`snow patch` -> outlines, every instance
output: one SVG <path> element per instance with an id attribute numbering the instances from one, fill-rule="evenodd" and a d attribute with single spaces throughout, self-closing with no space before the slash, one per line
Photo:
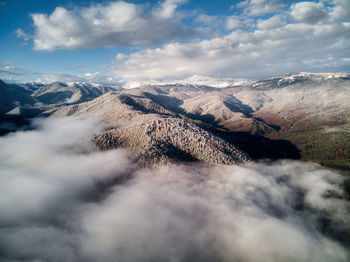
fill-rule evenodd
<path id="1" fill-rule="evenodd" d="M 186 78 L 182 80 L 160 81 L 155 80 L 133 81 L 128 82 L 122 86 L 126 89 L 131 89 L 149 85 L 181 85 L 202 86 L 208 86 L 216 88 L 223 88 L 235 86 L 244 86 L 252 84 L 253 82 L 247 79 L 241 78 L 234 79 L 226 78 L 218 78 L 214 77 L 197 75 L 193 75 L 193 76 Z"/>

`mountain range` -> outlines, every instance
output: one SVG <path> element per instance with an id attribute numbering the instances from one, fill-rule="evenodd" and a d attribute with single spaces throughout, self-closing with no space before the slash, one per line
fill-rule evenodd
<path id="1" fill-rule="evenodd" d="M 32 117 L 96 116 L 108 126 L 103 132 L 93 135 L 91 139 L 100 151 L 121 147 L 131 152 L 145 165 L 153 166 L 174 161 L 191 161 L 226 164 L 259 159 L 278 159 L 285 158 L 312 161 L 331 167 L 346 170 L 350 168 L 350 73 L 291 73 L 254 82 L 222 79 L 194 77 L 183 81 L 161 82 L 151 81 L 140 83 L 134 83 L 121 87 L 100 85 L 87 83 L 66 83 L 56 82 L 49 84 L 7 84 L 0 80 L 0 98 L 1 130 L 3 134 L 16 128 Z"/>

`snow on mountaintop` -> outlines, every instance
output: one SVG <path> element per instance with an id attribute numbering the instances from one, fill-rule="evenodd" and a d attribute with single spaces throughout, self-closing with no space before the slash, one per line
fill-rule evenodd
<path id="1" fill-rule="evenodd" d="M 315 77 L 322 78 L 335 78 L 350 77 L 350 73 L 339 72 L 329 73 L 315 73 L 301 72 L 298 74 L 296 75 L 303 76 Z"/>
<path id="2" fill-rule="evenodd" d="M 350 77 L 350 73 L 339 72 L 327 73 L 316 73 L 304 72 L 300 72 L 298 73 L 291 73 L 278 76 L 274 77 L 268 78 L 265 80 L 270 80 L 277 79 L 292 80 L 300 78 L 304 78 L 321 79 L 325 79 L 342 78 L 346 78 Z"/>
<path id="3" fill-rule="evenodd" d="M 120 89 L 120 87 L 114 84 L 115 85 L 111 84 L 97 83 L 93 82 L 65 82 L 66 85 L 72 87 L 88 87 L 100 89 L 103 88 L 115 89 L 116 90 Z"/>
<path id="4" fill-rule="evenodd" d="M 252 83 L 252 81 L 246 79 L 240 78 L 235 79 L 223 78 L 217 78 L 206 76 L 195 75 L 178 82 L 181 83 L 181 82 L 196 85 L 204 85 L 218 88 L 222 88 L 236 86 L 243 86 L 248 85 Z"/>
<path id="5" fill-rule="evenodd" d="M 187 86 L 185 85 L 198 86 L 208 86 L 216 88 L 221 88 L 241 86 L 247 86 L 253 84 L 254 82 L 247 79 L 241 78 L 234 79 L 228 78 L 218 78 L 214 77 L 197 75 L 192 76 L 182 80 L 162 81 L 153 80 L 133 81 L 126 82 L 123 86 L 124 89 L 132 89 L 141 87 L 145 86 L 156 85 L 180 85 Z M 267 78 L 261 81 L 256 82 L 254 85 L 260 85 L 261 82 L 265 81 L 269 81 L 278 80 L 278 84 L 290 83 L 297 80 L 310 79 L 318 79 L 322 80 L 325 79 L 346 78 L 350 77 L 350 73 L 343 73 L 339 72 L 335 73 L 316 73 L 301 72 L 297 73 L 290 73 L 275 77 Z"/>
<path id="6" fill-rule="evenodd" d="M 161 81 L 153 80 L 135 81 L 131 81 L 126 83 L 123 88 L 127 89 L 131 89 L 149 85 L 183 85 L 204 86 L 208 86 L 217 88 L 221 88 L 237 86 L 244 86 L 252 84 L 252 81 L 246 79 L 240 78 L 236 79 L 224 78 L 218 78 L 206 76 L 194 75 L 183 80 Z"/>
<path id="7" fill-rule="evenodd" d="M 263 80 L 258 81 L 253 84 L 254 87 L 263 88 L 267 88 L 282 87 L 287 85 L 294 84 L 301 82 L 310 81 L 337 80 L 346 79 L 350 79 L 350 73 L 339 72 L 331 73 L 314 73 L 304 72 L 301 72 L 297 73 L 291 73 L 285 74 L 278 76 L 267 78 Z"/>

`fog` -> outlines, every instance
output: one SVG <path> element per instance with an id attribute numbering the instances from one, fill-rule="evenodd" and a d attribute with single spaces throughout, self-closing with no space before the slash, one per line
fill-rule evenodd
<path id="1" fill-rule="evenodd" d="M 153 169 L 140 168 L 125 151 L 119 150 L 100 152 L 89 143 L 89 135 L 105 129 L 96 119 L 63 118 L 59 119 L 39 119 L 34 122 L 35 129 L 28 131 L 19 131 L 0 138 L 0 261 L 107 261 L 309 261 L 349 261 L 350 238 L 349 203 L 344 191 L 344 177 L 338 173 L 315 164 L 292 161 L 282 161 L 271 163 L 249 163 L 237 166 L 171 165 Z"/>

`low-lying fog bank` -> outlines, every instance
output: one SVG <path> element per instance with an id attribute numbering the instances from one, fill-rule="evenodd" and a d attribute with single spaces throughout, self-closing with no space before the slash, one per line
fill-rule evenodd
<path id="1" fill-rule="evenodd" d="M 135 261 L 313 261 L 349 261 L 350 237 L 349 204 L 344 191 L 344 177 L 336 172 L 311 163 L 284 161 L 272 163 L 249 163 L 237 166 L 172 165 L 151 170 L 139 167 L 131 161 L 127 153 L 120 150 L 98 152 L 86 139 L 87 135 L 103 130 L 103 126 L 93 119 L 64 118 L 36 120 L 37 129 L 30 131 L 19 131 L 0 138 L 0 261 L 82 261 L 86 262 Z"/>

